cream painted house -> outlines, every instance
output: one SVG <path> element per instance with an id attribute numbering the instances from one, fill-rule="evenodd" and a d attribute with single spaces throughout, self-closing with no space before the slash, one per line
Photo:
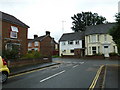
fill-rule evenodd
<path id="1" fill-rule="evenodd" d="M 100 54 L 104 54 L 105 57 L 109 57 L 109 53 L 114 53 L 112 52 L 118 53 L 116 44 L 114 42 L 112 39 L 112 38 L 113 37 L 108 34 L 109 30 L 116 24 L 110 23 L 106 24 L 102 24 L 93 26 L 89 26 L 86 28 L 85 35 L 85 49 L 86 47 L 85 51 L 85 55 L 92 55 L 100 53 Z"/>

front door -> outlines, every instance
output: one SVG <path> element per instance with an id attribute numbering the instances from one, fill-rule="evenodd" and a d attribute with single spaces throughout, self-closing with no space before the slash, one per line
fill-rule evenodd
<path id="1" fill-rule="evenodd" d="M 104 46 L 104 55 L 105 57 L 109 57 L 109 50 L 108 46 Z"/>

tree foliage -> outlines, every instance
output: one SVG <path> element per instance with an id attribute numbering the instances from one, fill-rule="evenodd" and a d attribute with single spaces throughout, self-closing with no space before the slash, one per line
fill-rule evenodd
<path id="1" fill-rule="evenodd" d="M 81 31 L 85 31 L 85 26 L 96 25 L 105 23 L 106 19 L 105 17 L 100 16 L 99 17 L 97 13 L 87 12 L 83 12 L 81 13 L 77 13 L 75 16 L 75 13 L 73 17 L 71 17 L 73 21 L 72 23 L 73 27 L 71 27 L 72 30 L 76 32 Z"/>
<path id="2" fill-rule="evenodd" d="M 115 15 L 116 19 L 116 25 L 110 30 L 110 34 L 113 38 L 113 41 L 117 44 L 118 50 L 119 55 L 120 53 L 120 13 L 119 13 Z"/>

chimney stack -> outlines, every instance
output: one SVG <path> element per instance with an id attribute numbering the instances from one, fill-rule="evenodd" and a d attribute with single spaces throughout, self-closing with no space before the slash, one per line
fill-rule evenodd
<path id="1" fill-rule="evenodd" d="M 46 35 L 50 35 L 50 32 L 48 31 L 46 31 Z"/>
<path id="2" fill-rule="evenodd" d="M 38 35 L 34 35 L 34 39 L 38 37 Z"/>

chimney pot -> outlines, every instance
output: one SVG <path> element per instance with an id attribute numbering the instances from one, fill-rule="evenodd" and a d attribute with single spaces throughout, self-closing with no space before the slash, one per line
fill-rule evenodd
<path id="1" fill-rule="evenodd" d="M 38 35 L 34 35 L 34 39 L 38 37 Z"/>
<path id="2" fill-rule="evenodd" d="M 48 31 L 46 31 L 46 35 L 50 35 L 50 32 Z"/>

